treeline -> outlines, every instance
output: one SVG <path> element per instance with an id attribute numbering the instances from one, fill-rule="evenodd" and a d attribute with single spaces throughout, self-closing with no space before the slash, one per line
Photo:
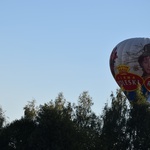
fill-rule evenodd
<path id="1" fill-rule="evenodd" d="M 0 112 L 0 150 L 67 150 L 134 150 L 146 150 L 150 149 L 150 105 L 145 100 L 140 93 L 141 92 L 137 93 L 138 101 L 131 104 L 128 103 L 126 99 L 121 90 L 116 90 L 116 94 L 112 93 L 110 97 L 111 99 L 111 105 L 106 104 L 101 115 L 97 116 L 92 110 L 91 108 L 93 104 L 92 99 L 88 92 L 83 92 L 79 97 L 77 104 L 72 104 L 66 101 L 62 93 L 59 93 L 57 98 L 53 101 L 44 104 L 37 107 L 34 101 L 29 102 L 24 108 L 24 116 L 20 119 L 4 125 L 5 121 L 5 117 L 1 107 Z"/>

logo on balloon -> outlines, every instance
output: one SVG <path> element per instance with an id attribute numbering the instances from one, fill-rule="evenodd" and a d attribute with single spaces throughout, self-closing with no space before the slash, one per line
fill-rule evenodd
<path id="1" fill-rule="evenodd" d="M 130 91 L 136 90 L 138 88 L 139 84 L 141 85 L 143 84 L 143 80 L 140 76 L 130 73 L 129 74 L 129 70 L 130 70 L 128 66 L 124 65 L 121 65 L 117 67 L 119 73 L 117 74 L 115 78 L 117 83 L 118 83 L 118 84 L 123 90 Z"/>

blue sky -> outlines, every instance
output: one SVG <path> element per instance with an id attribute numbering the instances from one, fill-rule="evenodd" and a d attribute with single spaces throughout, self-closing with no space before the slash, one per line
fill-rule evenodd
<path id="1" fill-rule="evenodd" d="M 28 0 L 24 1 L 14 0 L 0 0 L 0 70 L 0 103 L 9 121 L 20 118 L 23 114 L 23 108 L 27 103 L 29 101 L 36 99 L 37 105 L 46 103 L 52 99 L 54 100 L 57 96 L 62 91 L 67 101 L 76 103 L 80 94 L 84 91 L 88 91 L 94 102 L 93 111 L 101 115 L 102 109 L 107 101 L 109 102 L 109 95 L 118 88 L 110 72 L 109 65 L 109 57 L 112 50 L 119 42 L 128 38 L 139 37 L 149 37 L 150 30 L 150 21 L 149 17 L 150 11 L 149 7 L 150 5 L 150 0 L 137 1 L 125 0 L 127 1 L 114 0 L 105 1 L 99 0 L 75 0 L 58 0 L 54 1 L 50 0 Z"/>

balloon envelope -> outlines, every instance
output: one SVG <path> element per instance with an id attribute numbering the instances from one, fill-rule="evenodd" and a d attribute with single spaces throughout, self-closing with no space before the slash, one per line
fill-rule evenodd
<path id="1" fill-rule="evenodd" d="M 123 41 L 116 45 L 112 52 L 110 56 L 110 68 L 111 72 L 117 83 L 123 90 L 129 101 L 133 101 L 136 100 L 136 91 L 139 86 L 140 85 L 142 93 L 146 97 L 147 101 L 150 101 L 150 38 L 132 38 Z"/>

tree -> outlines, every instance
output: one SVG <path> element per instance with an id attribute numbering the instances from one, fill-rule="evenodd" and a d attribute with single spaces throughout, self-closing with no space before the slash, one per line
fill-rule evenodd
<path id="1" fill-rule="evenodd" d="M 78 101 L 78 105 L 74 108 L 76 108 L 75 117 L 76 115 L 75 119 L 77 123 L 79 126 L 80 127 L 89 127 L 91 124 L 91 111 L 92 113 L 91 107 L 93 104 L 92 99 L 89 95 L 87 91 L 85 91 L 81 94 L 80 95 Z"/>
<path id="2" fill-rule="evenodd" d="M 126 127 L 128 116 L 128 107 L 126 102 L 126 98 L 123 94 L 121 90 L 117 90 L 116 93 L 116 97 L 112 92 L 111 97 L 112 102 L 110 107 L 108 107 L 108 104 L 105 105 L 102 116 L 102 126 L 100 140 L 100 145 L 101 143 L 100 149 L 105 150 L 111 149 L 112 150 L 126 150 L 128 146 L 128 142 L 126 139 Z"/>
<path id="3" fill-rule="evenodd" d="M 2 107 L 0 107 L 0 130 L 2 128 L 6 120 L 5 117 L 4 113 L 2 109 Z"/>
<path id="4" fill-rule="evenodd" d="M 25 150 L 29 149 L 29 138 L 34 129 L 35 129 L 36 125 L 33 121 L 25 119 L 21 118 L 23 119 L 13 121 L 13 122 L 4 127 L 1 132 L 0 137 L 0 149 L 3 150 L 15 149 L 18 150 Z"/>
<path id="5" fill-rule="evenodd" d="M 39 150 L 43 149 L 43 150 L 47 149 L 48 150 L 65 150 L 67 149 L 78 150 L 78 144 L 75 139 L 77 139 L 78 138 L 75 125 L 71 119 L 72 109 L 69 102 L 67 105 L 66 102 L 64 98 L 62 93 L 59 93 L 57 99 L 56 97 L 55 102 L 51 101 L 48 103 L 40 106 L 39 109 L 36 119 L 36 123 L 37 125 L 36 129 L 33 133 L 30 139 L 31 143 L 30 144 L 30 149 L 34 149 Z"/>
<path id="6" fill-rule="evenodd" d="M 18 120 L 16 120 L 11 123 L 4 126 L 2 124 L 0 131 L 0 148 L 3 150 L 9 149 L 28 150 L 67 150 L 95 150 L 99 149 L 104 150 L 130 150 L 135 149 L 141 150 L 146 149 L 150 149 L 150 103 L 146 101 L 140 90 L 137 90 L 137 97 L 135 101 L 129 103 L 124 95 L 121 90 L 117 90 L 115 95 L 113 92 L 110 97 L 111 99 L 111 103 L 110 107 L 107 102 L 101 116 L 97 116 L 92 110 L 93 103 L 91 98 L 87 91 L 80 94 L 77 105 L 73 104 L 73 105 L 64 98 L 63 93 L 59 93 L 54 102 L 52 99 L 50 102 L 41 105 L 37 108 L 34 101 L 28 103 L 24 108 L 25 116 Z M 4 117 L 2 112 L 1 116 Z"/>
<path id="7" fill-rule="evenodd" d="M 33 101 L 29 101 L 27 105 L 23 108 L 24 110 L 24 117 L 25 119 L 34 120 L 37 115 L 38 108 L 35 106 L 35 100 L 31 100 Z"/>
<path id="8" fill-rule="evenodd" d="M 106 105 L 103 112 L 102 119 L 102 126 L 100 140 L 100 144 L 101 144 L 100 148 L 103 150 L 111 149 L 118 150 L 128 150 L 137 149 L 139 150 L 150 149 L 150 103 L 146 101 L 145 97 L 142 94 L 139 87 L 136 92 L 136 99 L 132 102 L 130 102 L 128 106 L 126 99 L 120 90 L 117 90 L 116 96 L 112 93 L 111 97 L 112 101 L 111 105 L 109 108 L 107 104 Z"/>
<path id="9" fill-rule="evenodd" d="M 146 101 L 145 97 L 142 94 L 140 89 L 138 89 L 136 93 L 137 97 L 135 102 L 132 103 L 130 109 L 129 116 L 126 128 L 128 137 L 128 139 L 130 139 L 129 149 L 136 149 L 141 150 L 146 149 L 150 149 L 150 103 Z"/>
<path id="10" fill-rule="evenodd" d="M 74 121 L 76 124 L 79 131 L 77 131 L 81 134 L 79 138 L 77 139 L 80 141 L 82 141 L 80 145 L 80 149 L 85 150 L 83 149 L 88 150 L 97 149 L 98 147 L 97 148 L 98 143 L 97 143 L 99 136 L 100 122 L 100 118 L 97 116 L 95 114 L 92 110 L 92 108 L 91 108 L 93 104 L 92 99 L 87 91 L 85 91 L 79 95 L 78 104 L 79 105 L 75 106 L 75 114 Z"/>

